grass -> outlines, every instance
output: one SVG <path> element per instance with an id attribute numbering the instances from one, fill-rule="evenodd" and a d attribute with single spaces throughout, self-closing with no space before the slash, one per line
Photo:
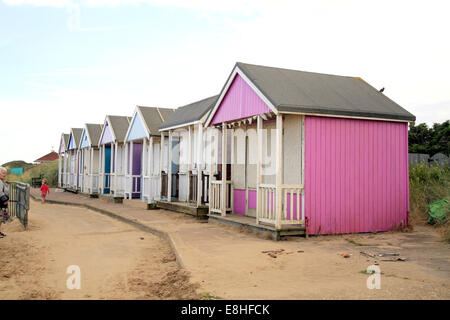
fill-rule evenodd
<path id="1" fill-rule="evenodd" d="M 374 274 L 375 272 L 375 270 L 368 270 L 370 271 L 366 270 L 361 270 L 360 273 L 363 274 Z"/>
<path id="2" fill-rule="evenodd" d="M 33 166 L 25 170 L 22 175 L 17 175 L 9 173 L 7 175 L 6 180 L 11 181 L 18 181 L 27 183 L 31 185 L 32 178 L 37 177 L 41 174 L 43 174 L 43 177 L 47 179 L 50 187 L 56 187 L 58 180 L 58 160 L 56 160 L 51 162 Z"/>
<path id="3" fill-rule="evenodd" d="M 441 168 L 437 166 L 433 166 L 429 167 L 423 163 L 410 167 L 409 175 L 410 185 L 410 216 L 412 225 L 421 224 L 426 224 L 428 217 L 428 205 L 434 202 L 450 197 L 450 167 L 448 166 Z M 441 223 L 437 223 L 433 226 L 442 235 L 443 240 L 450 243 L 450 223 L 446 222 Z"/>

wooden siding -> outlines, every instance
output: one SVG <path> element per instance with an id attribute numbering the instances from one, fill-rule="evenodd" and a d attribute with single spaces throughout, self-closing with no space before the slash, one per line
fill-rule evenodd
<path id="1" fill-rule="evenodd" d="M 113 141 L 113 138 L 111 130 L 108 123 L 107 122 L 105 126 L 103 129 L 103 133 L 100 144 L 101 145 L 114 142 Z"/>
<path id="2" fill-rule="evenodd" d="M 215 124 L 232 120 L 244 118 L 268 112 L 270 112 L 269 108 L 253 90 L 239 75 L 236 75 L 224 98 L 223 99 L 210 124 Z"/>
<path id="3" fill-rule="evenodd" d="M 387 231 L 402 223 L 406 223 L 409 206 L 408 171 L 408 131 L 407 123 L 317 117 L 308 116 L 305 120 L 306 124 L 305 139 L 305 196 L 306 216 L 309 220 L 308 230 L 310 234 L 339 234 L 364 232 Z"/>

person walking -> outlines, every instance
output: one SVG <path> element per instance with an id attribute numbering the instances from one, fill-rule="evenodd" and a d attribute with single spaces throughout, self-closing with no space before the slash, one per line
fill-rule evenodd
<path id="1" fill-rule="evenodd" d="M 50 190 L 48 185 L 48 181 L 45 179 L 43 179 L 42 182 L 41 189 L 40 187 L 41 193 L 41 202 L 42 204 L 46 203 L 46 198 L 47 194 L 50 194 Z"/>
<path id="2" fill-rule="evenodd" d="M 6 236 L 5 234 L 1 232 L 1 227 L 2 223 L 5 223 L 10 218 L 7 211 L 9 196 L 9 190 L 5 183 L 6 173 L 7 175 L 7 169 L 3 167 L 0 167 L 0 238 L 2 238 Z"/>

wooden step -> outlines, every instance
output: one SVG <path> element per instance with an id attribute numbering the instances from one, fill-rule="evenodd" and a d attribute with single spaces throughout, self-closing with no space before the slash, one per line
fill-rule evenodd
<path id="1" fill-rule="evenodd" d="M 201 206 L 199 207 L 185 203 L 178 202 L 156 201 L 156 206 L 161 209 L 164 209 L 177 212 L 188 214 L 195 217 L 202 219 L 207 219 L 208 210 L 208 206 Z"/>

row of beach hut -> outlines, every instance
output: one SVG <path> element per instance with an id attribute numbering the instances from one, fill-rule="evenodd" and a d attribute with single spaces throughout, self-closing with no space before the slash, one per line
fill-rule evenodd
<path id="1" fill-rule="evenodd" d="M 107 115 L 101 124 L 86 124 L 81 128 L 71 128 L 69 133 L 62 134 L 59 151 L 59 186 L 67 190 L 116 200 L 127 199 L 139 199 L 153 206 L 184 212 L 207 212 L 209 218 L 231 223 L 241 223 L 281 234 L 295 234 L 301 232 L 312 234 L 332 234 L 383 231 L 408 223 L 409 203 L 408 172 L 408 122 L 414 121 L 416 117 L 360 78 L 307 72 L 241 63 L 237 62 L 219 94 L 175 109 L 137 106 L 131 116 Z"/>

